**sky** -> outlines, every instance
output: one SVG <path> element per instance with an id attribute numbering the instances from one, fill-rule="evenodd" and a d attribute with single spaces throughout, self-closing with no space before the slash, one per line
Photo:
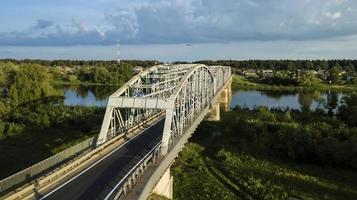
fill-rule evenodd
<path id="1" fill-rule="evenodd" d="M 121 45 L 121 55 L 123 59 L 154 59 L 166 61 L 212 59 L 332 59 L 336 58 L 357 59 L 357 0 L 351 0 L 171 0 L 18 0 L 2 0 L 0 4 L 0 58 L 14 58 L 18 59 L 29 58 L 54 59 L 115 59 L 116 55 L 115 46 L 119 41 Z"/>

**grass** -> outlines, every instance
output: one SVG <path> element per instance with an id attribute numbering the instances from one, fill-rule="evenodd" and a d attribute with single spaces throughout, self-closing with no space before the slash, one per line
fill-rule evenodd
<path id="1" fill-rule="evenodd" d="M 203 122 L 175 161 L 171 169 L 174 177 L 174 199 L 182 200 L 219 199 L 229 200 L 232 199 L 287 199 L 291 198 L 302 199 L 331 199 L 352 200 L 356 199 L 357 193 L 357 172 L 351 169 L 334 167 L 326 165 L 310 164 L 280 158 L 260 151 L 258 146 L 253 145 L 249 138 L 249 133 L 246 133 L 244 128 L 238 130 L 236 129 L 234 134 L 226 134 L 232 127 L 232 120 L 236 118 L 244 119 L 251 122 L 255 120 L 256 115 L 249 111 L 239 112 L 232 111 L 228 113 L 224 113 L 219 124 L 211 122 Z M 254 126 L 253 122 L 250 126 Z"/>
<path id="2" fill-rule="evenodd" d="M 357 91 L 357 86 L 355 85 L 342 85 L 334 84 L 318 83 L 313 86 L 308 87 L 306 86 L 297 86 L 275 85 L 271 85 L 260 83 L 253 82 L 248 80 L 243 77 L 238 75 L 234 75 L 233 80 L 233 88 L 238 89 L 246 89 L 265 90 L 269 90 L 290 91 L 313 91 L 317 90 L 322 91 L 339 91 L 344 92 Z"/>
<path id="3" fill-rule="evenodd" d="M 197 149 L 196 144 L 190 143 L 184 150 L 172 168 L 174 177 L 174 195 L 175 199 L 275 199 L 285 199 L 293 197 L 300 199 L 334 199 L 353 200 L 357 195 L 357 174 L 353 171 L 308 165 L 288 163 L 272 159 L 262 158 L 230 151 L 224 150 L 219 151 L 216 156 L 212 156 L 186 157 L 187 160 L 197 160 L 194 162 L 188 163 L 182 160 L 182 155 L 193 149 Z M 202 159 L 202 163 L 196 161 Z"/>

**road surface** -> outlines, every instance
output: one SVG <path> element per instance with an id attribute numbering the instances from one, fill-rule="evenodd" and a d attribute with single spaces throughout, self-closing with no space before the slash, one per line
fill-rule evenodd
<path id="1" fill-rule="evenodd" d="M 124 146 L 115 150 L 111 154 L 101 161 L 96 164 L 95 165 L 72 180 L 60 185 L 44 196 L 40 199 L 51 200 L 82 200 L 101 199 L 105 199 L 115 186 L 153 147 L 161 141 L 164 122 L 163 119 L 153 126 L 145 130 L 139 135 L 125 144 Z"/>

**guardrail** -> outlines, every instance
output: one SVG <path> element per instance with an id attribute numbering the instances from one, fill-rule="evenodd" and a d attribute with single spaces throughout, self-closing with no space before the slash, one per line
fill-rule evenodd
<path id="1" fill-rule="evenodd" d="M 48 170 L 64 162 L 69 159 L 73 158 L 78 155 L 79 155 L 87 150 L 92 150 L 96 148 L 96 136 L 94 136 L 80 143 L 79 143 L 72 147 L 50 157 L 23 170 L 4 179 L 0 181 L 0 193 L 4 192 L 27 181 L 31 181 L 35 177 Z M 146 121 L 161 115 L 163 113 L 160 112 L 148 117 L 148 119 L 144 120 L 130 128 L 134 129 L 140 127 Z M 115 138 L 123 136 L 124 132 L 116 136 Z"/>
<path id="2" fill-rule="evenodd" d="M 82 153 L 87 150 L 94 148 L 95 141 L 95 137 L 92 137 L 72 147 L 52 156 L 44 160 L 25 169 L 19 172 L 0 181 L 0 193 L 1 193 L 13 187 L 26 181 L 30 180 L 34 177 L 66 160 L 71 158 Z"/>
<path id="3" fill-rule="evenodd" d="M 142 174 L 144 173 L 148 166 L 150 164 L 154 163 L 156 159 L 160 156 L 161 145 L 160 141 L 156 146 L 149 151 L 135 166 L 122 178 L 107 196 L 105 199 L 106 200 L 108 199 L 115 194 L 116 189 L 118 191 L 114 197 L 114 200 L 117 200 L 123 198 L 134 185 Z"/>

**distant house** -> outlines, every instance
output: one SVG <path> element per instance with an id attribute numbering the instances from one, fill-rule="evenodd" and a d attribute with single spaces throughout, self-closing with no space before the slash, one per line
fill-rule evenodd
<path id="1" fill-rule="evenodd" d="M 327 70 L 318 70 L 317 75 L 319 79 L 320 77 L 320 79 L 325 81 L 328 80 L 329 76 L 329 71 Z"/>
<path id="2" fill-rule="evenodd" d="M 133 67 L 132 71 L 133 75 L 138 74 L 143 71 L 143 67 L 139 66 L 134 66 L 136 67 Z"/>
<path id="3" fill-rule="evenodd" d="M 264 69 L 266 70 L 262 70 L 262 76 L 265 77 L 272 77 L 274 73 L 273 70 L 269 69 Z"/>
<path id="4" fill-rule="evenodd" d="M 256 70 L 250 69 L 246 70 L 244 70 L 242 71 L 242 75 L 246 77 L 258 77 L 257 72 L 256 74 Z"/>

